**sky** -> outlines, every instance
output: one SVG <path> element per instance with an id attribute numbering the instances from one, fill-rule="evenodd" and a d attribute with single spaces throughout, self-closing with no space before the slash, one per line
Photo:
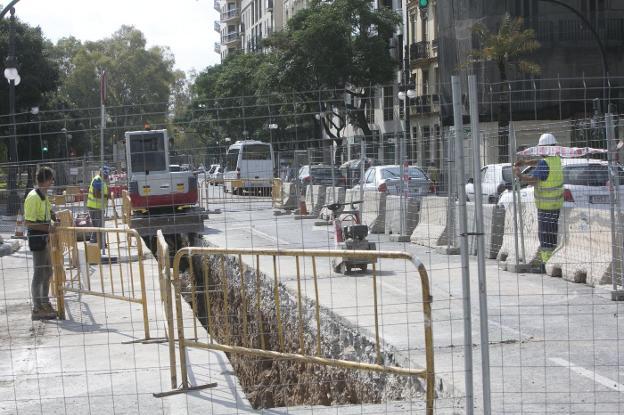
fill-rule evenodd
<path id="1" fill-rule="evenodd" d="M 21 0 L 15 6 L 15 16 L 32 26 L 40 26 L 44 36 L 54 42 L 63 37 L 73 36 L 82 41 L 90 40 L 94 41 L 109 37 L 123 25 L 132 25 L 142 32 L 147 41 L 147 46 L 168 46 L 175 57 L 176 68 L 187 72 L 193 69 L 199 72 L 205 68 L 220 62 L 220 57 L 214 50 L 214 43 L 219 41 L 219 35 L 214 29 L 214 21 L 218 19 L 218 12 L 213 8 L 214 0 L 26 0 Z M 4 7 L 10 0 L 0 0 Z"/>

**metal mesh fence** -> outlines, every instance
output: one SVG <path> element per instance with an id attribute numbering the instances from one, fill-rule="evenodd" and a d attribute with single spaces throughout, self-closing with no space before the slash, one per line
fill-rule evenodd
<path id="1" fill-rule="evenodd" d="M 31 321 L 31 286 L 33 257 L 25 240 L 13 239 L 19 224 L 14 216 L 3 215 L 0 225 L 1 244 L 3 368 L 0 385 L 0 413 L 256 413 L 425 413 L 426 386 L 422 379 L 257 356 L 197 348 L 187 349 L 185 366 L 190 386 L 217 383 L 216 387 L 172 395 L 172 378 L 181 382 L 180 357 L 175 362 L 177 378 L 172 373 L 170 341 L 179 354 L 179 334 L 170 314 L 183 318 L 184 338 L 207 344 L 223 344 L 225 335 L 274 353 L 284 341 L 295 355 L 315 350 L 321 336 L 323 357 L 416 370 L 426 367 L 423 304 L 431 305 L 435 371 L 435 413 L 491 412 L 496 413 L 622 413 L 620 307 L 624 253 L 621 190 L 624 171 L 619 163 L 621 131 L 619 89 L 611 87 L 612 113 L 593 99 L 602 95 L 601 84 L 582 80 L 535 80 L 499 85 L 477 85 L 479 127 L 471 124 L 468 88 L 454 105 L 440 96 L 410 100 L 411 127 L 406 135 L 398 99 L 384 99 L 384 87 L 359 93 L 368 103 L 344 98 L 344 91 L 311 91 L 290 96 L 244 97 L 197 103 L 174 121 L 152 122 L 152 128 L 167 128 L 172 136 L 171 163 L 194 171 L 204 230 L 198 235 L 175 231 L 182 210 L 169 212 L 174 219 L 164 236 L 172 253 L 186 245 L 229 249 L 333 251 L 337 257 L 298 262 L 274 252 L 259 262 L 253 255 L 212 256 L 180 263 L 180 283 L 169 288 L 183 299 L 179 310 L 162 310 L 163 270 L 155 257 L 125 259 L 143 262 L 151 342 L 144 342 L 142 307 L 84 293 L 65 295 L 66 320 Z M 69 209 L 76 217 L 87 212 L 84 194 L 101 161 L 89 155 L 23 161 L 17 170 L 17 188 L 0 191 L 0 208 L 5 209 L 13 189 L 22 203 L 37 165 L 51 165 L 58 177 L 49 197 L 55 209 Z M 227 149 L 238 141 L 253 140 L 273 144 L 272 170 L 280 188 L 279 198 L 251 185 L 227 192 Z M 536 207 L 537 159 L 529 154 L 544 132 L 551 132 L 564 150 L 560 169 L 564 200 L 557 222 L 546 221 Z M 424 264 L 432 293 L 428 303 L 412 265 L 402 260 L 359 263 L 340 257 L 340 250 L 404 251 Z M 123 146 L 112 139 L 141 124 L 106 129 L 106 162 L 116 170 L 118 189 L 132 191 L 132 177 L 123 177 L 126 166 Z M 98 127 L 74 130 L 68 117 L 68 134 L 86 139 L 81 148 L 98 150 Z M 106 227 L 122 227 L 121 200 L 115 198 L 116 214 L 109 203 Z M 156 255 L 155 232 L 136 242 Z M 163 212 L 134 210 L 133 217 L 151 221 Z M 86 241 L 76 245 L 85 267 L 99 267 L 87 262 Z M 154 104 L 153 119 L 165 120 L 167 112 Z M 123 125 L 122 116 L 111 109 L 112 125 Z M 549 234 L 550 257 L 543 258 L 545 233 Z M 511 164 L 524 159 L 519 180 Z M 125 114 L 146 114 L 145 109 L 128 107 Z M 28 131 L 18 127 L 19 140 L 29 140 Z M 90 111 L 77 110 L 86 126 Z M 455 108 L 460 118 L 457 129 L 451 116 Z M 9 176 L 9 164 L 2 164 L 0 175 Z M 42 113 L 42 125 L 56 125 Z M 482 210 L 476 201 L 480 181 Z M 509 117 L 499 118 L 501 107 Z"/>

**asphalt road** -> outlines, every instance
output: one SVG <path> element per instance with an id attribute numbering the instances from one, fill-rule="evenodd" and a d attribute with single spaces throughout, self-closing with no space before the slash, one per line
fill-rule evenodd
<path id="1" fill-rule="evenodd" d="M 499 270 L 495 260 L 487 260 L 487 291 L 492 413 L 624 413 L 624 342 L 624 325 L 621 305 L 610 300 L 609 287 L 592 287 L 538 274 L 517 274 Z M 403 250 L 420 259 L 428 269 L 433 296 L 435 365 L 438 386 L 442 385 L 436 405 L 439 411 L 462 412 L 466 397 L 462 279 L 459 256 L 440 255 L 428 248 L 408 243 L 394 243 L 385 235 L 370 235 L 369 239 L 377 243 L 378 250 Z M 221 209 L 222 214 L 213 214 L 206 223 L 205 239 L 214 245 L 225 247 L 260 247 L 335 249 L 332 226 L 315 226 L 312 219 L 295 220 L 292 215 L 274 216 L 269 197 L 224 195 L 219 186 L 210 186 L 209 193 L 209 209 Z M 379 301 L 380 335 L 387 348 L 394 351 L 403 366 L 424 365 L 422 311 L 422 295 L 417 274 L 406 261 L 383 261 L 378 264 L 377 290 Z M 372 272 L 356 273 L 346 276 L 332 272 L 328 261 L 319 264 L 320 303 L 371 337 L 374 333 L 372 306 Z M 476 257 L 470 257 L 472 346 L 476 414 L 482 411 L 481 343 L 479 325 L 479 305 Z M 281 258 L 279 262 L 279 279 L 292 290 L 296 289 L 295 261 Z M 310 266 L 304 262 L 302 266 L 302 280 L 305 296 L 314 299 Z M 263 272 L 272 272 L 270 259 L 261 261 Z"/>

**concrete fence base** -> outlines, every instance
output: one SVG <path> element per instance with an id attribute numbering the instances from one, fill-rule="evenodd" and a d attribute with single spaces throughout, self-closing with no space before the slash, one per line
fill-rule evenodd
<path id="1" fill-rule="evenodd" d="M 326 189 L 325 191 L 326 186 L 320 185 L 308 185 L 306 191 L 305 200 L 306 208 L 309 214 L 314 216 L 318 216 L 322 208 L 325 203 Z"/>
<path id="2" fill-rule="evenodd" d="M 611 220 L 609 211 L 600 209 L 574 208 L 570 212 L 564 224 L 559 223 L 563 234 L 560 241 L 560 245 L 546 265 L 546 274 L 556 277 L 562 277 L 567 280 L 579 283 L 585 283 L 592 286 L 611 283 L 612 251 Z M 621 251 L 622 243 L 622 235 L 620 231 L 616 236 L 616 274 L 620 275 L 622 259 Z"/>
<path id="3" fill-rule="evenodd" d="M 483 204 L 484 234 L 485 257 L 491 259 L 496 258 L 503 241 L 505 218 L 505 209 L 492 204 Z M 476 233 L 476 215 L 474 202 L 467 202 L 466 206 L 467 210 L 467 233 Z M 468 250 L 471 255 L 477 255 L 477 235 L 468 235 Z M 459 223 L 459 218 L 457 217 L 457 223 Z"/>
<path id="4" fill-rule="evenodd" d="M 419 217 L 420 201 L 412 198 L 402 198 L 403 208 L 401 211 L 401 196 L 387 196 L 386 203 L 385 234 L 401 234 L 401 230 L 400 226 L 401 220 L 401 214 L 403 215 L 405 228 L 402 233 L 405 235 L 411 235 L 418 223 Z"/>
<path id="5" fill-rule="evenodd" d="M 449 224 L 448 217 L 448 197 L 429 196 L 423 198 L 420 205 L 419 221 L 411 236 L 411 242 L 416 244 L 434 248 L 441 246 L 449 246 L 454 247 L 456 244 L 456 238 L 453 223 Z"/>
<path id="6" fill-rule="evenodd" d="M 386 202 L 387 194 L 385 193 L 373 191 L 364 192 L 364 200 L 361 209 L 361 219 L 362 223 L 368 225 L 369 231 L 371 233 L 384 233 L 385 228 L 386 206 Z"/>
<path id="7" fill-rule="evenodd" d="M 325 205 L 328 205 L 332 203 L 345 203 L 346 189 L 343 187 L 327 187 L 326 190 L 325 201 Z M 330 220 L 332 212 L 326 208 L 322 208 L 319 217 L 325 220 Z M 345 209 L 341 207 L 338 212 L 338 213 Z M 334 193 L 335 195 L 335 201 L 334 198 Z"/>

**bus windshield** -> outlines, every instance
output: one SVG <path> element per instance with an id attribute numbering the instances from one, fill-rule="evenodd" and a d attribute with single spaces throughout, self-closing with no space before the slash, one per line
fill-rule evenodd
<path id="1" fill-rule="evenodd" d="M 248 144 L 243 147 L 242 160 L 271 160 L 271 156 L 270 145 L 266 144 Z"/>
<path id="2" fill-rule="evenodd" d="M 226 170 L 229 171 L 235 171 L 237 167 L 238 161 L 239 149 L 230 149 L 227 154 L 226 159 Z"/>

